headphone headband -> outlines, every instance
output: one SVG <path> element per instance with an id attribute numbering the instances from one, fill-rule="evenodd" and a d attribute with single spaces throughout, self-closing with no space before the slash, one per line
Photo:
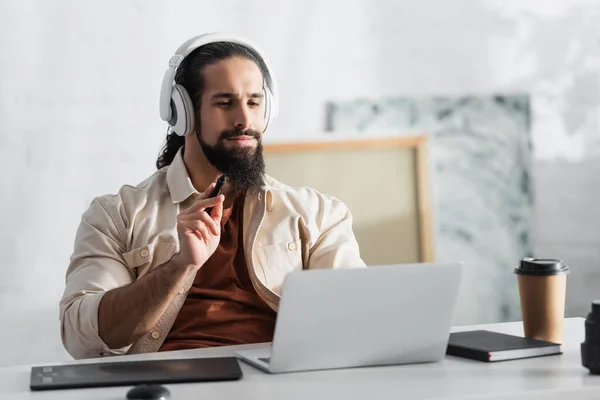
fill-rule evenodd
<path id="1" fill-rule="evenodd" d="M 165 121 L 170 121 L 173 116 L 173 112 L 171 106 L 171 101 L 175 76 L 178 68 L 183 60 L 194 50 L 206 44 L 218 42 L 229 42 L 238 44 L 245 47 L 259 60 L 266 66 L 266 71 L 264 71 L 265 89 L 267 89 L 265 95 L 271 97 L 269 100 L 266 127 L 276 117 L 278 110 L 278 91 L 274 77 L 270 65 L 261 49 L 254 43 L 247 39 L 234 35 L 216 32 L 213 32 L 193 37 L 183 43 L 176 51 L 169 61 L 167 70 L 164 75 L 161 87 L 159 102 L 160 118 Z"/>

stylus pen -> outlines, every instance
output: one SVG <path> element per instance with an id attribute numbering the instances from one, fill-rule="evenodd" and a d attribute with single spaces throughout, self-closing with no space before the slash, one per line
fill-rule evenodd
<path id="1" fill-rule="evenodd" d="M 215 197 L 219 195 L 224 184 L 226 180 L 226 175 L 224 174 L 219 177 L 213 190 L 209 198 Z M 214 207 L 210 207 L 205 209 L 205 210 L 209 215 Z"/>

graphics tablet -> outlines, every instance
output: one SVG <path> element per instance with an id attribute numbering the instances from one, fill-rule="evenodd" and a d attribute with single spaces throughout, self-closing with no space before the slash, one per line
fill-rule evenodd
<path id="1" fill-rule="evenodd" d="M 31 367 L 30 390 L 40 390 L 66 389 L 147 384 L 199 382 L 237 380 L 243 376 L 236 357 L 211 357 L 205 358 L 156 360 L 78 364 L 43 366 Z"/>

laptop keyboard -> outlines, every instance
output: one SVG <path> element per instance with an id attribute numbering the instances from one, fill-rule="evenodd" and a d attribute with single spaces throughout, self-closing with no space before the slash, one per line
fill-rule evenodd
<path id="1" fill-rule="evenodd" d="M 262 361 L 268 364 L 270 363 L 270 357 L 266 357 L 264 358 L 258 358 L 258 360 Z"/>

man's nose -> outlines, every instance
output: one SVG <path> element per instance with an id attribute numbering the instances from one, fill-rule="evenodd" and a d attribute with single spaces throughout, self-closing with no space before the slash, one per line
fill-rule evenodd
<path id="1" fill-rule="evenodd" d="M 250 115 L 248 107 L 242 106 L 241 105 L 237 111 L 234 117 L 234 127 L 237 129 L 241 129 L 245 130 L 251 128 Z"/>

